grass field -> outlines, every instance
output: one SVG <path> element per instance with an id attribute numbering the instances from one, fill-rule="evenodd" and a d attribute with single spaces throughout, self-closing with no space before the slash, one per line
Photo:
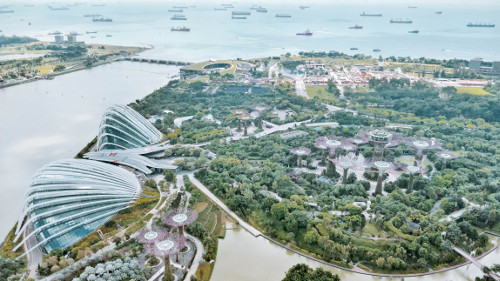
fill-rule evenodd
<path id="1" fill-rule="evenodd" d="M 331 101 L 337 101 L 337 100 L 333 94 L 326 92 L 327 86 L 319 85 L 320 86 L 314 85 L 306 85 L 306 89 L 307 93 L 310 98 L 318 97 L 319 99 Z"/>
<path id="2" fill-rule="evenodd" d="M 462 94 L 467 94 L 481 96 L 492 96 L 494 95 L 490 93 L 481 88 L 457 88 L 457 93 Z"/>

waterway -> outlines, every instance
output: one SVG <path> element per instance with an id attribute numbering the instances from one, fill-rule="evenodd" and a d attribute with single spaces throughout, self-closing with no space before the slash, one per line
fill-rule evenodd
<path id="1" fill-rule="evenodd" d="M 227 230 L 225 239 L 220 239 L 219 243 L 217 259 L 211 281 L 231 281 L 280 280 L 284 277 L 287 270 L 292 266 L 298 263 L 305 263 L 314 268 L 321 267 L 338 275 L 343 280 L 370 281 L 377 280 L 400 280 L 399 278 L 379 277 L 350 272 L 326 265 L 304 257 L 289 251 L 261 237 L 256 238 L 246 231 L 240 228 L 233 230 Z M 404 280 L 424 281 L 433 280 L 449 281 L 464 280 L 468 280 L 472 281 L 477 276 L 482 276 L 481 271 L 473 265 L 469 265 L 452 270 L 440 273 L 418 277 L 404 278 Z M 497 263 L 500 255 L 500 250 L 498 247 L 496 250 L 480 260 L 480 262 L 487 266 Z M 500 238 L 496 237 L 490 236 L 490 241 L 496 245 L 500 242 Z"/>
<path id="2" fill-rule="evenodd" d="M 408 1 L 382 0 L 302 1 L 296 0 L 282 1 L 233 1 L 234 9 L 215 11 L 214 7 L 220 7 L 221 1 L 118 1 L 110 0 L 103 6 L 92 6 L 90 2 L 76 6 L 68 6 L 68 10 L 51 10 L 44 4 L 55 5 L 49 2 L 33 1 L 35 6 L 26 7 L 22 1 L 12 1 L 10 8 L 16 13 L 0 15 L 0 27 L 5 35 L 30 35 L 42 40 L 55 41 L 48 33 L 59 31 L 65 33 L 76 32 L 82 35 L 77 38 L 88 43 L 145 46 L 154 46 L 154 50 L 142 55 L 150 57 L 198 62 L 212 58 L 219 59 L 251 58 L 278 55 L 288 52 L 295 54 L 301 51 L 326 51 L 335 50 L 350 54 L 361 53 L 374 56 L 399 56 L 470 59 L 477 56 L 489 60 L 499 60 L 500 33 L 499 28 L 500 1 L 494 0 L 467 1 L 463 0 L 414 0 Z M 231 10 L 248 10 L 253 3 L 267 8 L 268 13 L 258 13 L 253 10 L 246 20 L 231 20 Z M 188 20 L 170 20 L 174 13 L 167 12 L 174 5 L 188 6 L 183 13 Z M 496 28 L 470 28 L 466 26 L 468 22 L 481 23 L 490 22 L 496 24 Z M 92 22 L 91 17 L 82 17 L 86 14 L 97 14 L 111 18 L 113 22 Z M 413 24 L 390 24 L 390 18 L 411 19 Z M 191 28 L 191 32 L 170 32 L 171 27 L 185 26 Z M 367 13 L 382 13 L 383 17 L 360 17 L 363 10 Z M 314 36 L 296 36 L 296 32 L 302 32 L 309 28 Z M 277 13 L 291 14 L 291 18 L 276 18 Z M 361 30 L 348 29 L 356 24 L 364 26 Z M 298 7 L 306 3 L 311 8 L 303 10 Z M 409 30 L 419 30 L 420 34 L 408 34 Z M 417 9 L 409 9 L 408 5 L 415 5 Z M 350 47 L 357 47 L 359 51 L 351 51 Z M 372 52 L 378 48 L 382 52 Z M 67 4 L 76 2 L 67 0 Z M 443 11 L 440 15 L 435 11 Z"/>
<path id="3" fill-rule="evenodd" d="M 178 68 L 173 66 L 127 62 L 117 62 L 85 70 L 75 72 L 57 77 L 53 80 L 42 80 L 11 87 L 0 89 L 0 228 L 0 241 L 2 241 L 19 216 L 25 190 L 34 172 L 43 165 L 57 159 L 74 157 L 83 147 L 97 135 L 100 119 L 106 108 L 113 104 L 127 104 L 150 93 L 168 83 L 171 76 L 178 74 Z"/>

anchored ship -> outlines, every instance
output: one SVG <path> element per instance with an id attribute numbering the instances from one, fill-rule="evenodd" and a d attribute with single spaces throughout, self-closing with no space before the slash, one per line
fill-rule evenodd
<path id="1" fill-rule="evenodd" d="M 419 30 L 412 30 L 408 31 L 408 33 L 417 34 L 419 33 Z"/>
<path id="2" fill-rule="evenodd" d="M 407 24 L 411 24 L 412 22 L 412 20 L 406 19 L 407 20 L 403 20 L 399 18 L 395 19 L 391 19 L 390 22 L 391 23 L 396 23 Z"/>
<path id="3" fill-rule="evenodd" d="M 95 22 L 112 22 L 112 19 L 108 18 L 93 18 L 92 21 Z"/>
<path id="4" fill-rule="evenodd" d="M 300 9 L 305 9 L 309 8 L 309 6 L 299 6 Z"/>
<path id="5" fill-rule="evenodd" d="M 304 32 L 295 33 L 297 34 L 295 35 L 302 36 L 311 36 L 314 34 L 308 29 Z"/>
<path id="6" fill-rule="evenodd" d="M 349 29 L 361 29 L 364 27 L 356 24 L 355 26 L 350 26 Z"/>
<path id="7" fill-rule="evenodd" d="M 276 14 L 275 17 L 288 18 L 290 18 L 292 16 L 288 14 Z"/>
<path id="8" fill-rule="evenodd" d="M 232 15 L 236 16 L 240 16 L 251 15 L 251 12 L 245 11 L 234 11 L 233 10 Z"/>
<path id="9" fill-rule="evenodd" d="M 350 50 L 358 50 L 358 48 L 356 47 L 351 47 Z"/>
<path id="10" fill-rule="evenodd" d="M 247 19 L 247 17 L 245 16 L 234 16 L 233 14 L 232 19 Z"/>
<path id="11" fill-rule="evenodd" d="M 381 50 L 377 48 L 372 50 L 374 51 L 372 52 L 380 52 Z"/>
<path id="12" fill-rule="evenodd" d="M 440 11 L 437 11 L 434 13 L 438 14 L 442 14 L 444 12 Z"/>
<path id="13" fill-rule="evenodd" d="M 0 13 L 14 13 L 14 10 L 0 10 Z"/>
<path id="14" fill-rule="evenodd" d="M 188 28 L 184 26 L 185 27 L 179 27 L 175 28 L 173 27 L 172 26 L 171 31 L 186 32 L 190 32 L 190 28 Z"/>
<path id="15" fill-rule="evenodd" d="M 102 17 L 102 15 L 98 14 L 87 14 L 83 15 L 83 17 Z"/>
<path id="16" fill-rule="evenodd" d="M 228 9 L 224 8 L 214 8 L 214 10 L 219 11 L 224 11 Z"/>
<path id="17" fill-rule="evenodd" d="M 183 9 L 169 9 L 168 12 L 183 12 Z"/>
<path id="18" fill-rule="evenodd" d="M 364 12 L 361 14 L 360 15 L 360 16 L 371 17 L 382 17 L 382 14 L 368 14 Z"/>
<path id="19" fill-rule="evenodd" d="M 487 23 L 469 23 L 468 22 L 467 27 L 487 27 L 491 28 L 495 27 L 495 24 Z"/>
<path id="20" fill-rule="evenodd" d="M 171 20 L 187 20 L 187 18 L 183 15 L 176 15 L 178 14 L 174 15 L 172 18 L 171 16 Z"/>
<path id="21" fill-rule="evenodd" d="M 267 9 L 262 7 L 260 7 L 256 9 L 257 12 L 262 13 L 267 13 Z"/>

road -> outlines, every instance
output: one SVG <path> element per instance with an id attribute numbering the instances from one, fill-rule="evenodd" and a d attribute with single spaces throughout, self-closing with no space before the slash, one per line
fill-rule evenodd
<path id="1" fill-rule="evenodd" d="M 262 235 L 262 233 L 252 226 L 243 220 L 226 206 L 218 197 L 213 194 L 210 190 L 194 177 L 194 172 L 189 172 L 187 174 L 191 182 L 213 202 L 217 205 L 227 214 L 233 219 L 243 228 L 249 232 L 254 236 L 257 237 Z"/>

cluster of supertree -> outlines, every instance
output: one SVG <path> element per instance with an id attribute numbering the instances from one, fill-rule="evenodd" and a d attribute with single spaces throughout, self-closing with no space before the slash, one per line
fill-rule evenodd
<path id="1" fill-rule="evenodd" d="M 183 249 L 187 241 L 183 230 L 184 226 L 191 224 L 196 220 L 198 216 L 197 212 L 189 209 L 177 208 L 164 213 L 162 220 L 166 225 L 177 228 L 178 232 L 170 231 L 166 227 L 154 226 L 147 226 L 140 231 L 136 238 L 139 241 L 145 245 L 145 250 L 149 253 L 163 258 L 165 267 L 165 271 L 163 281 L 174 280 L 171 269 L 170 260 L 170 255 L 177 253 Z"/>
<path id="2" fill-rule="evenodd" d="M 375 194 L 382 194 L 382 185 L 385 173 L 397 171 L 405 171 L 411 176 L 407 188 L 408 193 L 412 192 L 415 178 L 426 171 L 426 168 L 422 166 L 422 162 L 424 153 L 429 150 L 441 148 L 441 143 L 434 139 L 419 137 L 405 138 L 402 134 L 381 129 L 359 130 L 357 137 L 349 138 L 344 138 L 335 136 L 319 137 L 315 139 L 314 145 L 321 153 L 320 165 L 325 165 L 327 159 L 328 163 L 326 174 L 337 174 L 335 170 L 336 165 L 343 168 L 342 183 L 346 183 L 349 169 L 355 166 L 358 159 L 359 151 L 359 146 L 368 143 L 372 143 L 374 150 L 373 157 L 365 160 L 364 167 L 370 167 L 378 173 Z M 415 149 L 415 160 L 413 165 L 408 165 L 390 160 L 385 157 L 385 149 L 397 146 L 400 142 Z M 298 156 L 298 168 L 302 167 L 302 157 L 310 154 L 311 150 L 304 147 L 298 147 L 291 150 L 292 153 Z M 454 159 L 458 156 L 450 151 L 440 151 L 435 154 L 442 159 L 442 169 L 446 168 L 447 160 Z"/>

